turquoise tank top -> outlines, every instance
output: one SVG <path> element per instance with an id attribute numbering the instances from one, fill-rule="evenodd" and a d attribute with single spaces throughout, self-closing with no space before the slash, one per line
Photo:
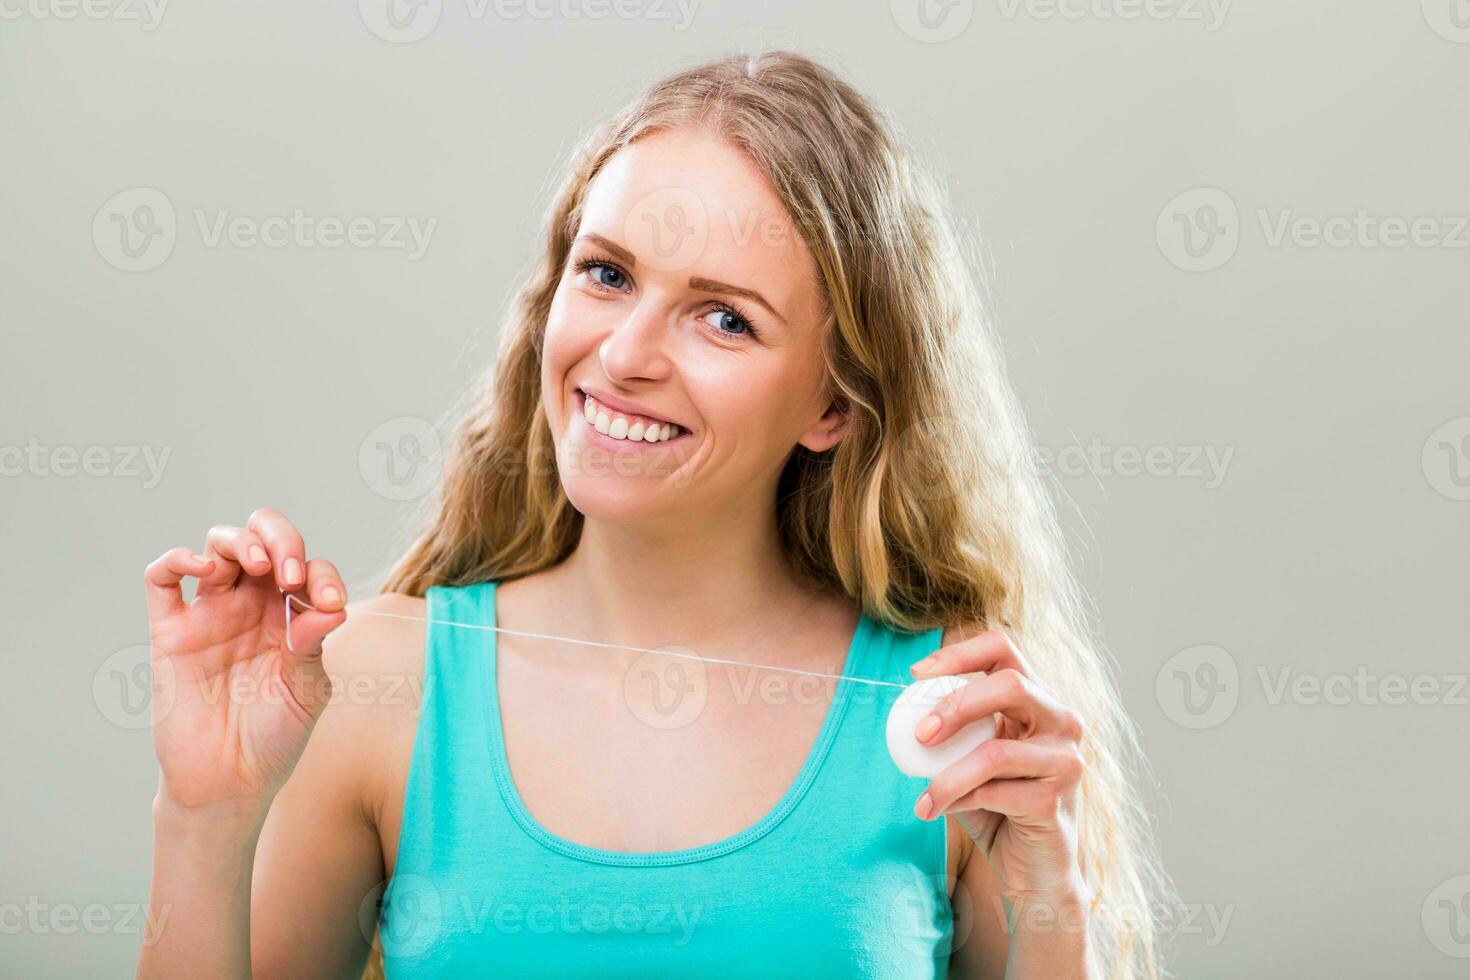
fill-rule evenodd
<path id="1" fill-rule="evenodd" d="M 427 633 L 422 707 L 412 751 L 395 872 L 383 895 L 379 925 L 385 972 L 391 980 L 426 977 L 720 977 L 936 978 L 946 975 L 954 926 L 946 878 L 945 820 L 920 821 L 911 810 L 927 781 L 901 774 L 887 754 L 884 724 L 899 689 L 841 681 L 811 751 L 794 782 L 766 816 L 737 834 L 702 846 L 662 852 L 623 852 L 583 846 L 550 833 L 531 816 L 512 781 L 503 742 L 496 679 L 496 633 L 430 624 Z M 941 628 L 914 634 L 891 629 L 863 614 L 850 646 L 842 674 L 908 683 L 908 666 L 940 646 Z M 427 590 L 428 619 L 495 626 L 495 581 Z"/>

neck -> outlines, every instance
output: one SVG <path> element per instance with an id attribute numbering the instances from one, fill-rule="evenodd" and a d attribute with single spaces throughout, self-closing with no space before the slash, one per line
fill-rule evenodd
<path id="1" fill-rule="evenodd" d="M 554 572 L 555 591 L 567 611 L 577 610 L 579 632 L 644 646 L 748 640 L 766 624 L 782 623 L 813 608 L 813 590 L 799 581 L 782 552 L 773 507 L 752 495 L 739 514 L 723 509 L 705 521 L 616 524 L 586 519 L 577 548 Z"/>

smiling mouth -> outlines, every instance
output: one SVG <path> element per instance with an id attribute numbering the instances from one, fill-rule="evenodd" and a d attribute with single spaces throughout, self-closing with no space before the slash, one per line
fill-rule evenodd
<path id="1" fill-rule="evenodd" d="M 647 416 L 627 413 L 609 408 L 578 388 L 575 393 L 579 412 L 595 440 L 616 443 L 629 448 L 657 446 L 684 441 L 690 434 L 688 430 L 675 423 Z"/>

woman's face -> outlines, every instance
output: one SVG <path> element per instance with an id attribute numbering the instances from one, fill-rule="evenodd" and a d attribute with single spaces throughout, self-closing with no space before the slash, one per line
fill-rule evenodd
<path id="1" fill-rule="evenodd" d="M 756 167 L 735 147 L 703 131 L 675 130 L 648 136 L 613 155 L 588 188 L 580 224 L 549 312 L 542 364 L 542 397 L 556 443 L 560 478 L 572 504 L 590 518 L 622 522 L 664 519 L 692 504 L 769 509 L 779 473 L 797 443 L 817 452 L 836 444 L 843 420 L 831 408 L 822 353 L 825 312 L 814 263 L 775 194 Z"/>

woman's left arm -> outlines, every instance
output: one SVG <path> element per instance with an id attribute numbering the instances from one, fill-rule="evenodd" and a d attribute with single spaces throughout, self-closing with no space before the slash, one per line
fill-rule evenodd
<path id="1" fill-rule="evenodd" d="M 1078 826 L 1082 761 L 1082 720 L 1034 679 L 1019 651 L 1005 633 L 993 629 L 945 646 L 911 668 L 916 677 L 985 673 L 946 697 L 917 726 L 916 735 L 923 744 L 936 745 L 972 721 L 998 715 L 998 734 L 935 776 L 915 805 L 915 814 L 926 820 L 952 816 L 976 846 L 959 883 L 972 898 L 998 895 L 1004 904 L 1009 942 L 1004 975 L 1012 980 L 1093 977 L 1088 948 L 1089 899 L 1080 866 Z M 955 962 L 963 977 L 984 975 L 964 965 L 972 959 L 968 955 Z M 972 900 L 972 916 L 992 914 Z"/>

